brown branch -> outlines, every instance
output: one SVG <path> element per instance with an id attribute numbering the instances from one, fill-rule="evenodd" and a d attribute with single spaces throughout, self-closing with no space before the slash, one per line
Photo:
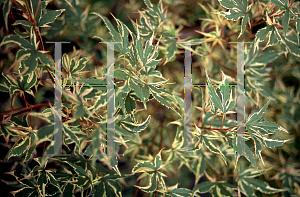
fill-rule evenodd
<path id="1" fill-rule="evenodd" d="M 0 112 L 0 115 L 11 113 L 13 111 L 15 111 L 24 110 L 20 112 L 25 113 L 27 110 L 28 112 L 28 107 L 23 107 L 21 108 L 20 108 L 9 110 L 8 111 Z M 33 109 L 32 110 L 47 106 L 49 105 L 49 103 L 44 103 L 40 104 L 33 105 L 29 106 L 32 107 L 29 109 Z M 53 104 L 54 104 L 54 102 L 50 103 Z"/>
<path id="2" fill-rule="evenodd" d="M 13 109 L 9 111 L 1 112 L 0 115 L 8 113 L 12 113 L 10 112 L 15 111 L 22 109 L 26 109 L 24 110 L 22 110 L 11 115 L 11 117 L 15 116 L 28 112 L 32 111 L 32 110 L 47 106 L 48 106 L 48 103 L 42 103 L 44 104 L 39 104 L 32 106 L 31 107 L 31 108 L 24 107 L 22 108 L 17 109 Z M 53 103 L 54 102 L 50 103 L 53 104 Z M 2 125 L 1 123 L 0 126 Z"/>

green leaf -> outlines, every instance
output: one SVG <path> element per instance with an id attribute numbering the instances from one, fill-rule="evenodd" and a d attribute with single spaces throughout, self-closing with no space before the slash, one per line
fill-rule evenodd
<path id="1" fill-rule="evenodd" d="M 12 1 L 8 0 L 4 2 L 3 7 L 3 17 L 5 24 L 6 29 L 8 30 L 8 17 L 11 7 L 11 5 Z"/>
<path id="2" fill-rule="evenodd" d="M 78 104 L 80 105 L 76 105 L 74 109 L 75 110 L 74 114 L 74 118 L 80 118 L 84 116 L 84 115 L 89 113 L 89 112 L 86 106 L 82 104 Z"/>
<path id="3" fill-rule="evenodd" d="M 261 122 L 249 123 L 245 125 L 248 126 L 249 129 L 255 130 L 259 129 L 261 132 L 262 130 L 266 132 L 266 133 L 263 134 L 271 134 L 275 133 L 279 131 L 283 131 L 287 132 L 286 130 L 279 125 L 274 122 L 273 122 L 263 121 L 265 122 Z"/>
<path id="4" fill-rule="evenodd" d="M 30 140 L 29 149 L 27 149 L 26 155 L 24 159 L 25 162 L 29 160 L 34 152 L 36 148 L 36 144 L 34 144 L 36 137 L 34 133 L 31 133 L 30 136 Z"/>
<path id="5" fill-rule="evenodd" d="M 248 4 L 247 1 L 240 2 L 242 1 L 238 0 L 219 0 L 219 2 L 221 5 L 230 10 L 227 12 L 220 12 L 220 14 L 224 15 L 227 19 L 235 21 L 239 19 L 239 18 L 243 18 L 241 27 L 241 31 L 239 35 L 239 38 L 244 32 L 248 21 L 250 26 L 250 18 L 249 14 L 250 6 L 248 8 Z"/>
<path id="6" fill-rule="evenodd" d="M 115 187 L 111 185 L 111 181 L 110 183 L 110 185 L 108 181 L 103 182 L 105 183 L 105 187 L 106 195 L 108 197 L 114 197 L 118 196 L 116 197 L 121 197 L 121 190 L 119 190 Z"/>
<path id="7" fill-rule="evenodd" d="M 38 58 L 41 62 L 42 63 L 46 65 L 51 66 L 53 65 L 51 61 L 47 56 L 40 52 L 32 49 L 28 50 L 27 49 L 25 50 L 19 50 L 16 57 L 18 59 L 24 55 L 29 56 L 24 60 L 22 60 L 21 65 L 19 68 L 19 71 L 20 73 L 24 72 L 28 67 L 28 70 L 23 74 L 26 75 L 32 73 L 37 68 L 38 62 Z"/>
<path id="8" fill-rule="evenodd" d="M 203 156 L 201 156 L 195 160 L 192 165 L 192 168 L 196 178 L 195 181 L 195 183 L 198 183 L 199 179 L 204 175 L 204 171 L 206 170 L 206 164 L 205 160 Z"/>
<path id="9" fill-rule="evenodd" d="M 61 188 L 60 190 L 60 186 L 57 180 L 54 176 L 55 175 L 53 175 L 49 172 L 47 172 L 47 175 L 49 179 L 49 182 L 54 186 L 62 193 Z"/>
<path id="10" fill-rule="evenodd" d="M 48 182 L 49 178 L 46 173 L 45 171 L 41 171 L 37 180 L 37 183 L 39 191 L 41 194 L 45 195 L 46 192 L 45 189 Z"/>
<path id="11" fill-rule="evenodd" d="M 118 164 L 118 160 L 116 156 L 111 156 L 109 159 L 110 165 L 115 171 L 120 176 L 122 176 L 120 172 L 119 173 Z"/>
<path id="12" fill-rule="evenodd" d="M 215 185 L 215 183 L 214 182 L 206 181 L 204 182 L 203 182 L 197 185 L 193 188 L 192 196 L 194 196 L 196 192 L 202 193 L 206 193 L 212 189 Z"/>
<path id="13" fill-rule="evenodd" d="M 271 46 L 276 44 L 277 42 L 282 40 L 280 35 L 276 27 L 272 25 L 269 25 L 265 27 L 258 30 L 257 34 L 256 32 L 256 37 L 254 41 L 254 44 L 255 48 L 253 49 L 257 49 L 258 47 L 259 42 L 260 42 L 264 41 L 267 37 L 269 38 L 268 42 L 266 46 Z"/>
<path id="14" fill-rule="evenodd" d="M 15 35 L 8 35 L 10 36 L 6 36 L 2 41 L 0 45 L 0 47 L 5 44 L 9 43 L 13 43 L 17 44 L 21 47 L 25 49 L 31 49 L 35 50 L 35 46 L 30 43 L 26 40 Z"/>
<path id="15" fill-rule="evenodd" d="M 245 142 L 245 148 L 244 152 L 245 150 L 244 154 L 245 153 L 244 155 L 247 159 L 255 168 L 258 172 L 259 170 L 257 166 L 256 161 L 254 157 L 254 155 L 247 144 Z"/>
<path id="16" fill-rule="evenodd" d="M 132 174 L 138 173 L 141 172 L 151 172 L 156 170 L 156 166 L 154 166 L 151 162 L 145 161 L 146 162 L 142 162 L 135 165 L 132 170 Z"/>
<path id="17" fill-rule="evenodd" d="M 217 191 L 218 189 L 221 196 L 233 197 L 232 192 L 231 190 L 226 187 L 221 183 L 218 183 L 216 189 L 217 187 Z"/>
<path id="18" fill-rule="evenodd" d="M 208 86 L 210 98 L 213 103 L 213 105 L 217 108 L 221 110 L 223 109 L 222 104 L 221 98 L 218 96 L 214 88 L 211 83 L 207 73 L 206 71 L 207 82 L 208 80 Z"/>
<path id="19" fill-rule="evenodd" d="M 16 197 L 20 197 L 29 196 L 34 192 L 36 191 L 36 188 L 32 187 L 24 187 L 16 191 L 12 191 L 11 193 Z"/>
<path id="20" fill-rule="evenodd" d="M 299 45 L 297 45 L 287 39 L 283 39 L 283 41 L 289 50 L 290 52 L 291 53 L 296 56 L 299 57 L 300 57 L 300 49 Z"/>
<path id="21" fill-rule="evenodd" d="M 110 35 L 111 33 L 112 39 L 116 42 L 122 42 L 122 39 L 118 32 L 117 32 L 109 20 L 104 16 L 98 13 L 93 12 L 92 14 L 94 14 L 100 17 L 104 22 L 109 31 Z"/>
<path id="22" fill-rule="evenodd" d="M 120 106 L 122 110 L 122 113 L 125 114 L 126 112 L 125 106 L 125 102 L 123 98 L 123 93 L 120 88 L 117 88 L 116 90 L 115 101 L 116 99 L 115 103 L 116 101 L 116 106 Z"/>
<path id="23" fill-rule="evenodd" d="M 264 64 L 266 64 L 275 60 L 279 57 L 282 52 L 276 51 L 268 51 L 264 50 L 260 55 L 256 57 L 251 61 L 251 65 L 250 65 L 250 61 L 248 64 L 249 66 L 253 65 Z M 247 64 L 246 65 L 247 67 Z"/>
<path id="24" fill-rule="evenodd" d="M 272 139 L 264 138 L 264 142 L 266 146 L 266 147 L 271 148 L 273 148 L 281 146 L 286 142 L 290 140 L 282 140 Z"/>
<path id="25" fill-rule="evenodd" d="M 19 156 L 25 152 L 27 147 L 29 144 L 29 140 L 27 138 L 23 138 L 21 142 L 10 151 L 8 155 L 8 160 L 11 157 L 15 156 Z"/>
<path id="26" fill-rule="evenodd" d="M 238 184 L 241 189 L 241 192 L 245 194 L 246 196 L 251 197 L 256 197 L 254 190 L 243 182 L 241 181 L 239 181 Z"/>
<path id="27" fill-rule="evenodd" d="M 96 185 L 96 189 L 94 194 L 96 195 L 94 196 L 104 196 L 104 190 L 105 192 L 104 187 L 104 182 L 102 181 L 100 181 L 99 184 Z"/>
<path id="28" fill-rule="evenodd" d="M 76 146 L 80 147 L 80 141 L 78 137 L 64 124 L 63 125 L 63 129 L 66 135 L 74 142 L 75 142 Z"/>
<path id="29" fill-rule="evenodd" d="M 129 76 L 127 72 L 122 70 L 115 70 L 115 78 L 118 79 L 123 80 L 127 80 Z"/>
<path id="30" fill-rule="evenodd" d="M 266 109 L 268 106 L 270 102 L 269 100 L 263 107 L 263 108 L 260 109 L 259 112 L 255 112 L 249 115 L 246 121 L 246 125 L 248 122 L 248 124 L 254 122 L 256 122 L 262 119 L 263 117 L 263 113 L 265 113 Z"/>
<path id="31" fill-rule="evenodd" d="M 162 162 L 161 155 L 161 151 L 162 151 L 161 149 L 157 155 L 156 155 L 154 163 L 156 168 L 156 169 L 160 169 Z"/>
<path id="32" fill-rule="evenodd" d="M 283 0 L 283 2 L 279 0 L 271 0 L 271 4 L 272 3 L 278 7 L 279 7 L 280 10 L 284 11 L 284 14 L 282 20 L 282 24 L 284 32 L 284 35 L 285 37 L 288 29 L 290 18 L 290 11 L 293 14 L 290 10 L 290 8 L 288 6 L 288 0 Z"/>
<path id="33" fill-rule="evenodd" d="M 61 10 L 53 10 L 49 11 L 45 14 L 42 16 L 37 25 L 41 27 L 47 27 L 47 24 L 49 24 L 55 21 L 58 16 L 61 15 L 62 12 L 66 10 L 63 9 L 59 9 Z"/>
<path id="34" fill-rule="evenodd" d="M 51 137 L 54 133 L 54 125 L 50 125 L 42 127 L 38 130 L 37 135 L 39 141 L 44 141 L 49 139 L 49 137 Z"/>
<path id="35" fill-rule="evenodd" d="M 127 95 L 125 99 L 125 106 L 126 112 L 127 114 L 131 114 L 136 108 L 136 103 L 132 98 L 131 96 Z"/>
<path id="36" fill-rule="evenodd" d="M 243 182 L 247 185 L 256 190 L 258 190 L 263 193 L 270 194 L 272 194 L 280 192 L 285 191 L 284 189 L 279 189 L 273 188 L 268 185 L 269 184 L 265 182 L 257 179 L 247 178 L 243 178 Z"/>
<path id="37" fill-rule="evenodd" d="M 63 197 L 73 197 L 74 190 L 74 186 L 72 184 L 68 183 L 67 183 L 64 189 L 63 193 Z"/>
<path id="38" fill-rule="evenodd" d="M 282 7 L 285 5 L 281 2 L 283 1 L 277 0 L 271 0 L 271 4 L 272 2 L 275 6 Z"/>
<path id="39" fill-rule="evenodd" d="M 191 195 L 191 190 L 186 188 L 175 188 L 176 189 L 172 189 L 170 192 L 171 195 L 175 197 L 179 196 L 182 197 L 190 197 Z"/>
<path id="40" fill-rule="evenodd" d="M 12 25 L 22 25 L 28 27 L 32 27 L 32 25 L 29 21 L 25 20 L 18 20 Z"/>
<path id="41" fill-rule="evenodd" d="M 219 3 L 224 7 L 228 9 L 231 9 L 236 8 L 236 4 L 232 1 L 228 0 L 219 0 Z"/>
<path id="42" fill-rule="evenodd" d="M 75 172 L 80 176 L 88 177 L 88 176 L 85 170 L 80 166 L 70 162 L 64 161 L 71 166 L 73 169 L 74 167 Z"/>
<path id="43" fill-rule="evenodd" d="M 283 27 L 284 33 L 284 35 L 285 37 L 288 29 L 290 18 L 290 10 L 288 9 L 286 9 L 282 20 Z"/>
<path id="44" fill-rule="evenodd" d="M 28 75 L 24 77 L 23 82 L 25 83 L 24 86 L 24 90 L 29 90 L 35 85 L 37 81 L 37 77 L 35 72 L 34 72 L 30 75 Z M 28 78 L 27 79 L 27 80 L 24 79 Z"/>
<path id="45" fill-rule="evenodd" d="M 166 92 L 165 91 L 161 89 L 157 89 L 152 86 L 148 86 L 150 87 L 150 90 L 152 94 L 155 99 L 156 100 L 161 104 L 168 108 L 172 109 L 173 111 L 181 117 L 181 114 L 176 111 L 167 100 L 167 99 L 162 96 L 159 95 L 159 90 L 162 94 L 162 92 Z M 175 98 L 174 100 L 176 100 Z M 172 98 L 173 100 L 173 97 Z"/>
<path id="46" fill-rule="evenodd" d="M 129 42 L 128 37 L 131 32 L 127 26 L 121 21 L 117 19 L 116 20 L 118 24 L 118 28 L 120 33 L 120 35 L 122 39 L 122 44 L 117 44 L 117 47 L 119 47 L 123 54 L 127 54 L 130 51 L 128 46 Z"/>
<path id="47" fill-rule="evenodd" d="M 154 192 L 156 190 L 157 186 L 157 173 L 153 173 L 149 175 L 150 181 L 149 180 L 149 185 L 144 187 L 139 186 L 135 186 L 137 187 L 143 191 L 149 193 Z"/>
<path id="48" fill-rule="evenodd" d="M 84 79 L 78 79 L 80 80 L 70 78 L 69 80 L 74 81 L 87 85 L 92 85 L 90 86 L 97 85 L 102 85 L 106 86 L 106 80 L 92 78 Z"/>
<path id="49" fill-rule="evenodd" d="M 121 121 L 121 126 L 123 127 L 127 130 L 131 132 L 135 132 L 134 133 L 143 131 L 144 130 L 148 127 L 148 126 L 150 122 L 151 116 L 150 114 L 145 121 L 140 124 L 133 123 L 128 121 Z"/>
<path id="50" fill-rule="evenodd" d="M 145 103 L 145 98 L 142 91 L 141 90 L 140 86 L 131 78 L 130 77 L 130 82 L 129 82 L 131 89 L 133 89 L 136 94 L 138 98 L 141 98 L 139 99 L 143 102 L 145 109 L 147 109 L 146 102 Z"/>
<path id="51" fill-rule="evenodd" d="M 169 44 L 167 48 L 166 61 L 165 63 L 170 62 L 172 58 L 173 59 L 175 56 L 175 52 L 177 51 L 176 42 L 174 39 L 169 39 L 164 43 Z"/>
<path id="52" fill-rule="evenodd" d="M 223 157 L 222 158 L 226 164 L 226 159 L 224 155 L 221 150 L 216 147 L 213 143 L 212 140 L 210 140 L 203 136 L 202 138 L 205 145 L 210 151 L 214 153 L 219 154 Z"/>

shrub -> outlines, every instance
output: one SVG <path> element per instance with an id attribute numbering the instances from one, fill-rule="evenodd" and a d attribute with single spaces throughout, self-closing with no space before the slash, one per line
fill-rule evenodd
<path id="1" fill-rule="evenodd" d="M 105 1 L 70 1 L 6 0 L 2 2 L 4 25 L 1 31 L 1 77 L 0 91 L 10 96 L 8 100 L 3 99 L 1 130 L 7 151 L 1 162 L 13 164 L 2 181 L 13 188 L 10 193 L 16 196 L 198 196 L 208 192 L 213 196 L 233 196 L 300 195 L 299 188 L 299 104 L 299 33 L 300 29 L 299 2 L 280 0 L 263 1 L 229 0 L 203 2 L 166 0 L 157 4 L 144 0 L 145 7 L 135 19 L 121 20 L 123 13 L 119 11 L 119 17 L 107 15 L 107 10 L 123 6 L 129 11 L 134 11 L 142 5 L 134 1 L 112 5 Z M 245 45 L 245 119 L 242 125 L 237 125 L 236 80 L 237 46 L 230 41 L 252 42 Z M 59 105 L 53 95 L 53 85 L 58 84 L 58 76 L 53 57 L 55 46 L 45 41 L 73 41 L 63 45 L 61 80 L 61 123 L 57 123 L 60 117 L 56 115 Z M 192 108 L 190 113 L 185 105 L 185 83 L 188 78 L 183 71 L 186 57 L 182 55 L 187 50 L 192 52 L 193 77 Z M 114 91 L 107 82 L 111 73 L 105 64 L 111 56 L 108 42 L 114 42 Z M 187 113 L 194 114 L 188 122 L 193 122 L 187 148 L 185 137 L 189 136 L 186 120 Z M 62 155 L 58 155 L 56 143 L 60 143 L 58 124 L 62 128 Z M 114 116 L 114 136 L 109 135 L 110 116 Z M 120 155 L 105 155 L 111 149 Z M 66 46 L 74 44 L 73 49 L 66 51 Z M 241 127 L 243 139 L 238 138 Z M 191 42 L 189 48 L 183 42 Z M 114 102 L 114 114 L 110 114 Z M 242 144 L 244 150 L 236 150 Z M 113 139 L 114 147 L 109 144 Z"/>

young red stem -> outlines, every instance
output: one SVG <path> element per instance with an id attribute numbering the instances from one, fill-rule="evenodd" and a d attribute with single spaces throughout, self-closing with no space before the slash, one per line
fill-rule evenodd
<path id="1" fill-rule="evenodd" d="M 40 43 L 42 47 L 43 52 L 45 50 L 44 48 L 43 41 L 40 34 L 39 35 L 35 25 L 35 21 L 32 17 L 32 14 L 27 0 L 25 0 L 25 4 L 29 14 L 29 17 L 30 21 L 32 24 L 36 37 L 40 39 Z"/>
<path id="2" fill-rule="evenodd" d="M 36 12 L 34 16 L 34 21 L 36 21 L 36 17 L 39 9 L 40 7 L 41 0 L 39 0 Z"/>
<path id="3" fill-rule="evenodd" d="M 222 117 L 221 130 L 223 126 L 223 122 L 225 114 L 224 113 Z"/>
<path id="4" fill-rule="evenodd" d="M 215 114 L 214 114 L 209 128 L 210 129 L 214 120 L 215 116 Z"/>
<path id="5" fill-rule="evenodd" d="M 295 1 L 296 0 L 293 0 L 289 6 L 288 8 L 290 8 Z"/>
<path id="6" fill-rule="evenodd" d="M 210 130 L 211 131 L 215 131 L 226 132 L 231 128 L 225 129 L 212 128 L 208 127 L 200 127 L 198 128 L 205 129 Z M 249 132 L 245 132 L 243 133 L 247 133 Z M 230 131 L 233 132 L 235 131 Z"/>
<path id="7" fill-rule="evenodd" d="M 29 16 L 23 8 L 22 6 L 14 0 L 13 1 L 22 11 L 26 15 L 26 17 L 28 17 L 29 19 L 30 20 L 30 18 Z M 30 21 L 31 22 L 31 21 Z"/>
<path id="8" fill-rule="evenodd" d="M 126 81 L 124 80 L 119 84 L 116 86 L 118 87 L 124 83 Z"/>
<path id="9" fill-rule="evenodd" d="M 8 111 L 0 112 L 0 115 L 4 114 L 11 113 L 11 111 L 17 111 L 21 110 L 28 109 L 27 107 L 23 107 L 21 108 L 20 108 L 9 110 Z M 41 104 L 32 105 L 31 107 L 32 109 L 36 109 L 49 105 L 49 103 L 43 103 Z M 50 103 L 53 104 L 53 103 L 54 102 Z"/>
<path id="10" fill-rule="evenodd" d="M 238 126 L 234 126 L 229 128 L 225 129 L 228 130 L 229 130 L 229 129 L 237 127 Z"/>
<path id="11" fill-rule="evenodd" d="M 204 113 L 204 109 L 203 111 L 200 118 L 199 119 L 198 123 L 197 124 L 198 127 L 202 119 Z"/>
<path id="12" fill-rule="evenodd" d="M 134 75 L 136 75 L 144 68 L 144 64 L 141 69 Z"/>

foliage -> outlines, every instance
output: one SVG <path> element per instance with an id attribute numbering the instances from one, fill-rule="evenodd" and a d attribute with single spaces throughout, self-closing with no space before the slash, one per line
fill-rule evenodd
<path id="1" fill-rule="evenodd" d="M 135 19 L 121 20 L 121 15 L 107 13 L 110 1 L 80 1 L 2 0 L 0 4 L 3 11 L 4 26 L 1 30 L 1 78 L 0 91 L 9 98 L 2 103 L 0 129 L 8 151 L 1 161 L 13 163 L 8 172 L 10 179 L 0 179 L 14 189 L 10 193 L 16 196 L 168 196 L 199 196 L 207 192 L 214 196 L 265 196 L 269 195 L 300 196 L 299 153 L 300 70 L 298 65 L 300 56 L 299 39 L 300 27 L 299 2 L 284 0 L 257 1 L 229 0 L 191 2 L 172 0 L 160 0 L 157 4 L 146 0 L 140 4 L 134 0 L 121 5 L 129 11 L 145 7 Z M 46 41 L 73 41 L 74 49 L 62 54 L 62 153 L 72 155 L 50 156 L 54 149 L 54 102 L 53 98 L 46 96 L 46 91 L 53 91 L 55 77 L 53 44 L 46 45 Z M 246 113 L 244 138 L 245 146 L 242 157 L 237 152 L 236 95 L 236 45 L 229 42 L 238 40 L 253 43 L 245 48 L 245 109 Z M 206 84 L 193 87 L 192 130 L 191 149 L 186 150 L 184 141 L 185 123 L 183 56 L 184 50 L 191 50 L 193 57 L 193 84 Z M 114 75 L 114 97 L 107 99 L 106 79 L 108 75 L 106 70 L 107 52 L 105 44 L 97 42 L 115 42 Z M 112 99 L 115 107 L 114 151 L 122 155 L 106 156 L 108 138 L 106 133 L 108 104 Z M 198 22 L 201 28 L 191 32 L 188 27 L 196 27 Z M 183 42 L 194 42 L 187 49 Z M 189 18 L 192 10 L 198 18 Z M 288 79 L 292 79 L 292 87 Z"/>

